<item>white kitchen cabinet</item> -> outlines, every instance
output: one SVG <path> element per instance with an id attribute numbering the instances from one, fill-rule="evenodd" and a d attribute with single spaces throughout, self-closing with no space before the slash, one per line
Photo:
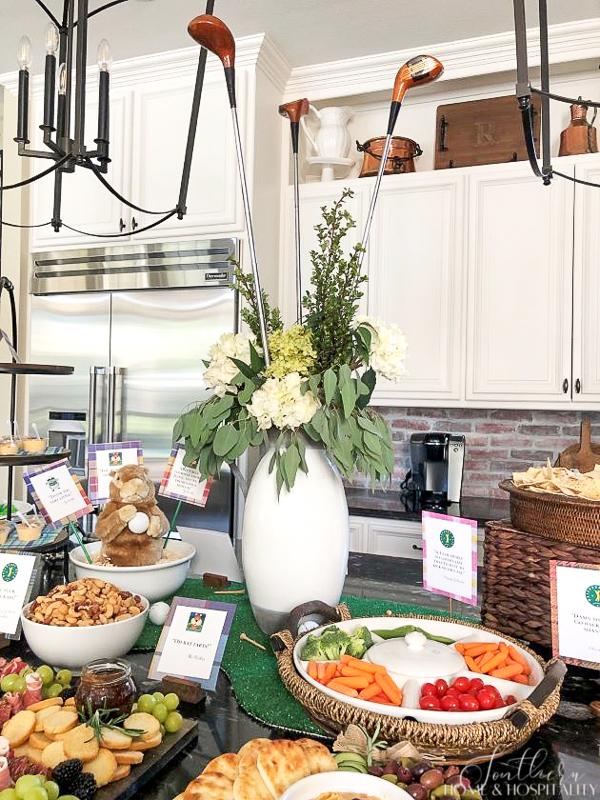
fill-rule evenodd
<path id="1" fill-rule="evenodd" d="M 362 519 L 351 517 L 349 525 L 350 529 L 350 552 L 368 552 L 368 523 Z"/>
<path id="2" fill-rule="evenodd" d="M 577 184 L 575 188 L 574 276 L 573 369 L 573 398 L 580 402 L 593 401 L 597 403 L 600 393 L 600 189 Z M 600 183 L 600 156 L 585 156 L 576 162 L 576 176 L 589 182 Z"/>
<path id="3" fill-rule="evenodd" d="M 573 186 L 567 181 L 555 179 L 549 188 L 531 173 L 529 164 L 502 164 L 472 172 L 469 177 L 469 265 L 466 399 L 471 401 L 518 402 L 571 402 L 572 253 L 573 241 Z"/>
<path id="4" fill-rule="evenodd" d="M 87 244 L 94 245 L 101 243 L 103 234 L 119 234 L 123 225 L 129 226 L 130 210 L 106 189 L 92 172 L 82 167 L 77 167 L 75 172 L 63 174 L 62 207 L 61 217 L 64 223 L 95 236 L 86 236 L 63 226 L 57 234 L 51 226 L 32 229 L 31 250 L 55 249 L 67 245 Z M 126 169 L 129 159 L 131 120 L 131 92 L 116 89 L 111 94 L 110 135 L 111 142 L 109 172 L 104 176 L 116 189 L 126 197 L 130 195 L 130 177 Z M 33 184 L 31 192 L 31 225 L 51 220 L 53 209 L 54 175 L 49 175 Z M 91 86 L 86 111 L 86 142 L 89 150 L 93 150 L 97 127 L 97 98 L 96 93 Z M 42 149 L 42 136 L 37 124 L 42 118 L 42 101 L 38 97 L 32 105 L 31 122 L 32 148 Z M 31 171 L 40 171 L 51 163 L 35 160 Z"/>
<path id="5" fill-rule="evenodd" d="M 303 294 L 310 285 L 310 279 L 312 268 L 310 252 L 317 247 L 317 234 L 314 227 L 322 222 L 322 206 L 330 207 L 341 195 L 345 187 L 352 188 L 354 196 L 348 199 L 344 206 L 351 214 L 356 224 L 348 233 L 342 244 L 345 253 L 348 254 L 350 250 L 362 237 L 369 200 L 369 182 L 354 180 L 319 183 L 309 183 L 300 186 L 300 229 L 302 286 Z M 283 262 L 280 273 L 281 287 L 281 297 L 280 304 L 286 319 L 291 322 L 296 316 L 294 205 L 292 187 L 289 187 L 287 197 L 283 254 Z M 369 263 L 369 254 L 367 253 L 363 262 L 363 271 L 368 275 Z M 366 312 L 366 289 L 362 304 L 362 311 Z"/>
<path id="6" fill-rule="evenodd" d="M 383 181 L 371 238 L 369 315 L 399 325 L 408 338 L 407 375 L 396 384 L 379 377 L 375 397 L 376 402 L 392 401 L 400 395 L 405 398 L 458 400 L 461 396 L 464 365 L 462 356 L 464 337 L 463 314 L 464 293 L 463 220 L 465 212 L 465 178 L 462 172 L 447 171 L 423 174 L 417 173 L 386 177 Z"/>

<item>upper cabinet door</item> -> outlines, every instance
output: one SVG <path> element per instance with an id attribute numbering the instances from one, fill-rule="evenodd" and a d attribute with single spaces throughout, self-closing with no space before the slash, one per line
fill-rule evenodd
<path id="1" fill-rule="evenodd" d="M 570 182 L 556 178 L 548 188 L 533 175 L 528 164 L 502 164 L 472 174 L 469 178 L 469 295 L 467 400 L 502 402 L 540 401 L 571 402 L 572 256 L 573 228 L 573 188 Z"/>
<path id="2" fill-rule="evenodd" d="M 63 174 L 62 203 L 62 219 L 65 224 L 84 232 L 80 233 L 64 227 L 56 234 L 51 226 L 33 229 L 31 248 L 35 250 L 51 249 L 59 246 L 84 244 L 95 247 L 104 236 L 126 232 L 130 217 L 130 210 L 107 190 L 90 170 L 78 166 L 74 172 Z M 129 177 L 126 170 L 130 149 L 129 137 L 130 129 L 131 97 L 129 92 L 117 89 L 111 91 L 110 137 L 111 141 L 110 150 L 111 161 L 106 178 L 119 192 L 128 198 L 130 190 Z M 31 189 L 31 224 L 37 224 L 51 220 L 53 211 L 54 176 L 50 175 L 34 183 Z M 97 93 L 90 88 L 86 113 L 86 142 L 88 150 L 94 150 L 98 114 Z M 37 123 L 42 120 L 42 105 L 40 99 L 33 103 L 31 121 L 32 147 L 42 150 L 42 136 Z M 49 161 L 38 160 L 33 163 L 32 172 L 40 171 L 50 165 Z"/>
<path id="3" fill-rule="evenodd" d="M 432 174 L 410 174 L 384 178 L 371 237 L 369 314 L 385 322 L 398 324 L 408 338 L 407 375 L 396 384 L 380 378 L 377 383 L 376 400 L 381 402 L 423 399 L 460 400 L 464 370 L 462 357 L 464 336 L 463 307 L 463 220 L 465 203 L 464 178 L 459 174 L 446 171 Z"/>
<path id="4" fill-rule="evenodd" d="M 223 233 L 240 230 L 238 178 L 231 117 L 222 69 L 207 71 L 202 96 L 187 201 L 187 214 L 181 221 L 175 217 L 142 236 L 157 238 L 176 235 Z M 180 77 L 162 79 L 135 87 L 132 184 L 136 189 L 136 204 L 151 211 L 162 211 L 174 208 L 178 201 L 192 104 L 195 75 L 194 71 Z M 156 221 L 159 217 L 132 211 L 137 225 L 144 226 Z M 243 99 L 244 72 L 238 72 L 238 96 Z M 240 123 L 243 129 L 243 107 L 240 111 Z"/>
<path id="5" fill-rule="evenodd" d="M 346 257 L 354 245 L 361 240 L 369 199 L 367 182 L 354 180 L 341 181 L 322 183 L 308 183 L 300 186 L 300 230 L 302 295 L 311 287 L 310 280 L 312 272 L 311 251 L 317 248 L 318 241 L 315 226 L 322 222 L 322 206 L 331 207 L 340 197 L 345 187 L 353 189 L 354 196 L 347 199 L 344 208 L 349 211 L 356 224 L 341 243 Z M 290 186 L 286 197 L 285 230 L 283 249 L 283 262 L 280 273 L 280 305 L 287 321 L 295 321 L 296 313 L 295 241 L 294 206 L 293 190 Z M 365 296 L 362 302 L 361 313 L 366 313 L 366 295 L 367 289 L 364 285 Z M 368 253 L 363 262 L 363 272 L 368 275 Z"/>
<path id="6" fill-rule="evenodd" d="M 573 397 L 575 401 L 598 401 L 600 391 L 600 190 L 582 185 L 576 185 L 575 191 L 574 280 L 573 361 Z M 600 156 L 585 156 L 576 163 L 576 176 L 589 182 L 600 183 Z"/>

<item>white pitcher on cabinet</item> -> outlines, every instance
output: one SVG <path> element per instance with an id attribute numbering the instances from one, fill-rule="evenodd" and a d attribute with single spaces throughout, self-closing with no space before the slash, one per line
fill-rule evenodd
<path id="1" fill-rule="evenodd" d="M 319 128 L 315 136 L 307 122 L 308 116 L 302 117 L 301 124 L 304 132 L 317 157 L 325 159 L 346 159 L 350 151 L 351 139 L 347 126 L 353 117 L 353 110 L 348 107 L 327 107 L 320 110 L 310 104 L 310 110 L 316 117 L 319 123 Z"/>

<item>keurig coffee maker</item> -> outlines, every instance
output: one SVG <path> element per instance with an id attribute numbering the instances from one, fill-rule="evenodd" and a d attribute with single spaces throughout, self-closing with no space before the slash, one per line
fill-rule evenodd
<path id="1" fill-rule="evenodd" d="M 424 508 L 444 507 L 452 503 L 460 503 L 461 496 L 465 449 L 465 436 L 440 432 L 414 433 L 410 441 L 411 471 L 412 483 L 419 496 L 420 505 Z"/>

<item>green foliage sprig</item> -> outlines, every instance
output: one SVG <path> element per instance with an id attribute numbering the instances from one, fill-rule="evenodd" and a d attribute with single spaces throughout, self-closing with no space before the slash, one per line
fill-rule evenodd
<path id="1" fill-rule="evenodd" d="M 248 304 L 242 308 L 241 315 L 243 320 L 259 342 L 261 336 L 257 300 L 253 279 L 251 275 L 243 272 L 238 264 L 235 262 L 234 276 L 235 280 L 234 287 Z M 271 307 L 269 297 L 266 291 L 262 289 L 262 295 L 267 331 L 269 335 L 275 331 L 283 329 L 283 323 L 279 308 Z"/>

